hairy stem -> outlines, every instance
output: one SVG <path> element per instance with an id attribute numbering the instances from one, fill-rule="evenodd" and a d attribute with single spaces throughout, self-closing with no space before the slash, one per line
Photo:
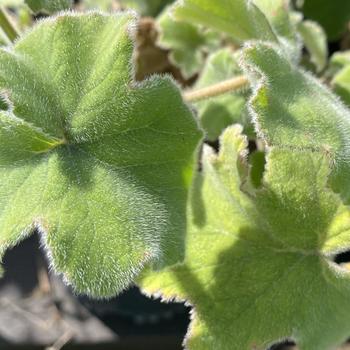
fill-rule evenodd
<path id="1" fill-rule="evenodd" d="M 9 40 L 13 42 L 19 35 L 19 34 L 16 29 L 9 16 L 7 13 L 6 9 L 4 7 L 0 7 L 0 27 L 4 32 L 8 38 Z"/>
<path id="2" fill-rule="evenodd" d="M 244 87 L 248 85 L 248 79 L 244 76 L 237 76 L 237 77 L 230 79 L 208 87 L 201 89 L 184 93 L 183 95 L 184 99 L 188 102 L 195 102 L 224 94 L 230 92 L 237 90 Z"/>

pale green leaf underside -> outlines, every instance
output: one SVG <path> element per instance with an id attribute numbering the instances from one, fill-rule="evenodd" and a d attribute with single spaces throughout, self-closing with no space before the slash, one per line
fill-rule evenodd
<path id="1" fill-rule="evenodd" d="M 203 161 L 203 173 L 198 176 L 194 184 L 191 203 L 188 209 L 190 217 L 185 263 L 156 273 L 145 273 L 140 284 L 148 294 L 160 295 L 164 298 L 186 300 L 194 307 L 193 318 L 187 335 L 186 348 L 193 350 L 264 350 L 281 339 L 289 338 L 295 340 L 301 350 L 329 350 L 345 340 L 349 335 L 350 307 L 350 274 L 333 263 L 327 257 L 335 241 L 344 247 L 349 244 L 350 213 L 337 196 L 325 187 L 329 170 L 329 159 L 321 153 L 304 150 L 296 151 L 275 148 L 270 151 L 262 189 L 249 196 L 241 192 L 242 178 L 242 156 L 247 145 L 245 138 L 240 135 L 240 129 L 236 126 L 226 130 L 221 139 L 221 151 L 217 157 L 211 149 L 206 149 Z"/>
<path id="2" fill-rule="evenodd" d="M 332 172 L 329 180 L 332 188 L 342 196 L 347 204 L 350 200 L 350 141 L 349 137 L 350 129 L 350 112 L 330 91 L 309 74 L 301 70 L 289 62 L 288 58 L 280 49 L 268 44 L 258 43 L 247 46 L 243 55 L 244 67 L 256 91 L 251 101 L 250 109 L 253 114 L 257 131 L 269 146 L 281 146 L 285 148 L 317 150 L 331 155 L 334 161 Z"/>
<path id="3" fill-rule="evenodd" d="M 147 261 L 156 260 L 159 265 L 167 265 L 182 259 L 185 225 L 185 210 L 188 184 L 193 163 L 193 153 L 200 137 L 196 124 L 178 90 L 169 78 L 155 77 L 139 85 L 134 82 L 132 72 L 133 41 L 130 35 L 135 25 L 134 16 L 127 14 L 104 15 L 94 12 L 83 15 L 69 13 L 41 22 L 10 49 L 0 50 L 0 88 L 11 101 L 9 109 L 0 113 L 0 227 L 0 252 L 14 245 L 35 227 L 40 230 L 54 268 L 65 275 L 78 291 L 97 296 L 110 296 L 126 287 Z"/>

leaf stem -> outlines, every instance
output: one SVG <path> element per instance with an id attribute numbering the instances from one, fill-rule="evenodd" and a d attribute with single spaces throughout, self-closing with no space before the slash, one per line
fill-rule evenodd
<path id="1" fill-rule="evenodd" d="M 0 26 L 8 38 L 9 40 L 13 42 L 19 35 L 18 31 L 17 30 L 11 20 L 5 8 L 4 7 L 0 7 Z"/>
<path id="2" fill-rule="evenodd" d="M 208 87 L 193 91 L 183 93 L 184 100 L 188 102 L 195 102 L 224 94 L 230 92 L 237 90 L 244 87 L 248 84 L 248 79 L 244 76 L 238 76 L 233 78 Z"/>

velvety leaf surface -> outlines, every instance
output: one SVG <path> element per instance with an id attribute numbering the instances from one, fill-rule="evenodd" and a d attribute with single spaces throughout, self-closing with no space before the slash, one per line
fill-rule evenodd
<path id="1" fill-rule="evenodd" d="M 203 29 L 190 23 L 173 19 L 172 7 L 167 7 L 157 21 L 159 28 L 159 36 L 158 45 L 165 49 L 170 50 L 169 57 L 172 63 L 180 69 L 182 74 L 185 78 L 189 78 L 199 72 L 203 67 L 207 53 L 219 45 L 220 39 L 219 35 L 213 32 L 204 31 Z"/>
<path id="2" fill-rule="evenodd" d="M 198 112 L 198 116 L 201 124 L 206 133 L 207 140 L 216 140 L 225 128 L 231 124 L 238 123 L 249 126 L 249 119 L 246 106 L 247 94 L 244 90 L 240 92 L 230 93 L 195 103 L 195 106 Z M 200 89 L 232 78 L 243 73 L 237 63 L 237 54 L 235 54 L 229 49 L 221 49 L 210 56 L 207 61 L 198 80 L 193 89 Z"/>
<path id="3" fill-rule="evenodd" d="M 11 103 L 0 112 L 0 254 L 17 243 L 36 228 L 40 230 L 44 246 L 56 271 L 62 272 L 77 291 L 97 296 L 110 296 L 127 287 L 145 263 L 153 259 L 160 265 L 172 264 L 182 259 L 185 224 L 185 210 L 188 184 L 191 178 L 194 152 L 200 137 L 200 133 L 190 111 L 182 101 L 181 94 L 170 78 L 154 77 L 140 84 L 134 83 L 131 63 L 133 52 L 132 30 L 135 26 L 135 18 L 129 14 L 104 15 L 92 12 L 84 15 L 69 13 L 41 22 L 10 49 L 0 49 L 0 91 Z"/>
<path id="4" fill-rule="evenodd" d="M 197 23 L 205 26 L 225 33 L 237 41 L 240 42 L 251 39 L 259 39 L 275 41 L 277 40 L 269 23 L 262 11 L 251 1 L 241 0 L 219 0 L 215 1 L 209 0 L 178 0 L 174 9 L 174 14 L 176 18 L 187 21 L 191 23 Z"/>
<path id="5" fill-rule="evenodd" d="M 59 11 L 68 9 L 73 5 L 73 1 L 71 0 L 25 0 L 25 3 L 29 6 L 32 11 L 36 13 L 42 11 L 50 14 Z"/>
<path id="6" fill-rule="evenodd" d="M 193 306 L 192 320 L 184 346 L 192 350 L 263 350 L 285 338 L 294 339 L 302 350 L 331 350 L 349 336 L 350 302 L 350 277 L 349 272 L 330 261 L 329 257 L 335 250 L 335 240 L 343 248 L 349 245 L 350 211 L 326 185 L 330 164 L 328 156 L 320 152 L 274 148 L 268 154 L 266 171 L 261 189 L 247 195 L 240 189 L 247 180 L 244 165 L 247 141 L 240 133 L 241 128 L 236 126 L 227 129 L 222 136 L 220 154 L 216 155 L 213 150 L 205 148 L 202 173 L 197 176 L 192 193 L 192 201 L 188 208 L 190 219 L 188 230 L 186 259 L 184 263 L 158 272 L 144 273 L 141 285 L 147 293 L 168 300 L 184 300 Z"/>
<path id="7" fill-rule="evenodd" d="M 259 43 L 248 46 L 245 50 L 243 60 L 246 72 L 255 88 L 255 93 L 252 99 L 250 108 L 253 115 L 257 131 L 269 146 L 280 146 L 295 149 L 309 149 L 328 153 L 333 157 L 334 165 L 330 178 L 331 188 L 340 193 L 345 202 L 350 203 L 350 140 L 348 136 L 350 131 L 350 111 L 327 88 L 322 85 L 312 76 L 293 65 L 283 51 L 272 45 Z"/>

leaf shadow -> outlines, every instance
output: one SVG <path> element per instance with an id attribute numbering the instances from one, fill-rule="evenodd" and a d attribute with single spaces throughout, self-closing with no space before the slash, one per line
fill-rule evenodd
<path id="1" fill-rule="evenodd" d="M 192 185 L 190 193 L 190 198 L 196 199 L 194 200 L 190 200 L 189 202 L 191 207 L 190 208 L 192 212 L 193 220 L 194 224 L 198 226 L 198 227 L 202 227 L 205 225 L 206 221 L 206 214 L 204 202 L 202 194 L 203 180 L 204 182 L 203 176 L 201 172 L 197 172 Z"/>

